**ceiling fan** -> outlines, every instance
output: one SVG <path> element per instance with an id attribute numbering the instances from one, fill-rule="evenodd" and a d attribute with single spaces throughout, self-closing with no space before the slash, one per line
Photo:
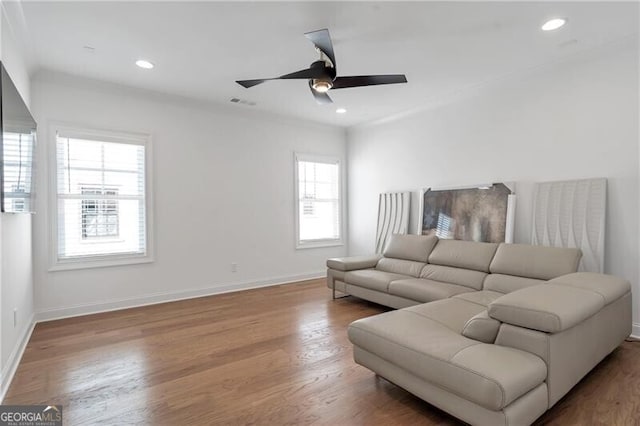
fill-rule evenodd
<path id="1" fill-rule="evenodd" d="M 235 81 L 245 88 L 249 88 L 269 80 L 286 79 L 308 79 L 311 91 L 318 104 L 330 104 L 333 100 L 327 95 L 328 90 L 385 84 L 408 83 L 404 74 L 380 75 L 348 76 L 338 77 L 336 71 L 336 62 L 333 48 L 328 29 L 323 29 L 316 31 L 305 33 L 306 37 L 314 44 L 316 49 L 320 54 L 320 60 L 313 62 L 309 68 L 288 74 L 273 78 Z"/>

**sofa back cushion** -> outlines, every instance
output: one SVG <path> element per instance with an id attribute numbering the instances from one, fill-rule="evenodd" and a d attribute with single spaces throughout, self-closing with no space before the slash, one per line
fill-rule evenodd
<path id="1" fill-rule="evenodd" d="M 557 333 L 568 329 L 584 321 L 599 312 L 605 305 L 605 300 L 600 293 L 587 289 L 563 285 L 547 284 L 535 285 L 503 296 L 493 301 L 488 307 L 489 316 L 502 322 L 522 327 L 550 333 Z"/>
<path id="2" fill-rule="evenodd" d="M 489 272 L 489 268 L 497 248 L 499 244 L 493 243 L 489 243 L 468 241 L 440 239 L 431 253 L 428 259 L 430 264 L 460 268 L 484 272 Z"/>
<path id="3" fill-rule="evenodd" d="M 432 251 L 438 240 L 436 236 L 411 235 L 393 234 L 390 239 L 383 253 L 384 257 L 426 263 Z"/>
<path id="4" fill-rule="evenodd" d="M 490 265 L 490 273 L 499 274 L 544 280 L 548 280 L 571 273 L 576 272 L 582 254 L 580 250 L 575 248 L 562 248 L 538 246 L 521 244 L 500 244 Z"/>
<path id="5" fill-rule="evenodd" d="M 482 289 L 483 283 L 488 273 L 467 269 L 439 265 L 427 264 L 420 273 L 420 277 L 436 281 L 469 287 L 471 292 L 472 289 L 478 290 Z"/>
<path id="6" fill-rule="evenodd" d="M 407 275 L 413 277 L 418 277 L 426 263 L 392 258 L 383 258 L 378 261 L 375 269 L 386 272 Z"/>

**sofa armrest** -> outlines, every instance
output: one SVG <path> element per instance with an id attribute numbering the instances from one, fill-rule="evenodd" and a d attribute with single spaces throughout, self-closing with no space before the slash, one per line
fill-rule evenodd
<path id="1" fill-rule="evenodd" d="M 568 329 L 585 320 L 601 310 L 606 304 L 604 298 L 599 294 L 589 290 L 564 285 L 540 284 L 515 291 L 500 297 L 491 303 L 488 308 L 489 316 L 502 322 L 518 326 L 550 333 L 556 333 Z"/>
<path id="2" fill-rule="evenodd" d="M 327 267 L 333 269 L 343 271 L 349 271 L 353 270 L 362 269 L 372 268 L 376 266 L 378 262 L 382 257 L 381 255 L 370 255 L 368 256 L 359 256 L 336 258 L 332 258 L 328 259 L 326 263 Z"/>
<path id="3" fill-rule="evenodd" d="M 465 324 L 461 334 L 468 338 L 491 344 L 494 343 L 500 328 L 501 322 L 489 316 L 486 310 L 485 310 L 471 318 Z"/>

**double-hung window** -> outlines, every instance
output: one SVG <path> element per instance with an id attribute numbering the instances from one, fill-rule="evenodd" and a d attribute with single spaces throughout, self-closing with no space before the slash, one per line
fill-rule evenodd
<path id="1" fill-rule="evenodd" d="M 341 174 L 339 159 L 335 158 L 296 154 L 295 163 L 296 222 L 297 248 L 337 245 L 342 244 Z"/>
<path id="2" fill-rule="evenodd" d="M 151 248 L 149 230 L 150 198 L 149 166 L 148 162 L 150 145 L 147 137 L 133 134 L 119 134 L 72 129 L 58 129 L 56 133 L 56 184 L 55 205 L 56 217 L 54 232 L 56 237 L 54 268 L 84 267 L 134 263 L 151 261 Z"/>

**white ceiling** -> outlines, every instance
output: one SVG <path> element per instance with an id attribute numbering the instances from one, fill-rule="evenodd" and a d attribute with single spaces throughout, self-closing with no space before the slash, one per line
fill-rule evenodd
<path id="1" fill-rule="evenodd" d="M 287 2 L 37 2 L 21 2 L 32 73 L 45 69 L 229 105 L 229 107 L 255 109 L 337 125 L 349 126 L 390 116 L 418 107 L 433 99 L 629 36 L 638 32 L 638 5 L 634 3 L 586 2 Z M 405 84 L 330 91 L 334 107 L 315 104 L 305 80 L 268 82 L 250 89 L 237 85 L 234 80 L 273 77 L 305 68 L 318 57 L 304 33 L 323 28 L 330 29 L 336 55 L 338 75 L 405 73 L 409 82 Z M 568 17 L 568 25 L 554 32 L 543 33 L 539 27 L 548 17 Z M 139 69 L 133 63 L 140 57 L 157 64 L 151 72 Z M 256 106 L 228 104 L 233 97 L 256 102 Z M 340 115 L 334 113 L 337 106 L 347 108 L 348 113 Z M 96 48 L 91 54 L 84 46 Z"/>

